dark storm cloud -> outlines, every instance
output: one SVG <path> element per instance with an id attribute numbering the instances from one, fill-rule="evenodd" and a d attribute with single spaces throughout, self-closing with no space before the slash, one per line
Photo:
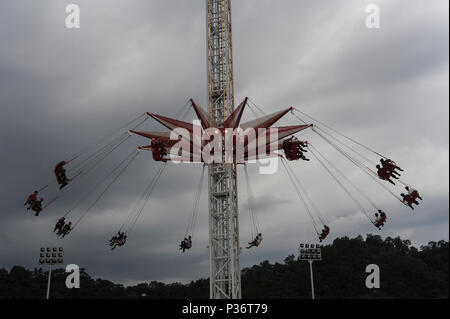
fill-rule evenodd
<path id="1" fill-rule="evenodd" d="M 74 1 L 81 7 L 81 30 L 73 31 L 64 27 L 66 1 L 5 1 L 0 3 L 0 84 L 1 182 L 0 266 L 8 267 L 17 264 L 33 267 L 39 246 L 63 244 L 67 252 L 66 261 L 87 268 L 91 274 L 126 283 L 148 280 L 187 281 L 208 275 L 206 187 L 202 195 L 194 247 L 189 254 L 179 254 L 176 245 L 184 234 L 201 168 L 197 165 L 190 169 L 180 165 L 169 165 L 125 248 L 110 252 L 105 242 L 122 223 L 159 165 L 151 161 L 151 154 L 142 152 L 127 171 L 80 223 L 79 227 L 62 242 L 52 236 L 51 229 L 56 219 L 90 191 L 91 187 L 137 146 L 148 142 L 142 137 L 133 137 L 97 170 L 67 191 L 38 219 L 23 211 L 22 203 L 29 192 L 51 180 L 53 165 L 140 114 L 148 111 L 174 116 L 191 96 L 206 106 L 205 1 L 171 1 L 118 0 Z M 234 44 L 236 101 L 248 96 L 268 113 L 292 105 L 312 114 L 395 159 L 406 169 L 405 179 L 421 190 L 424 198 L 421 208 L 412 213 L 356 168 L 349 165 L 311 132 L 301 133 L 329 156 L 388 213 L 388 224 L 381 234 L 385 236 L 404 236 L 419 245 L 431 240 L 448 239 L 448 1 L 371 1 L 381 5 L 381 26 L 380 30 L 368 30 L 364 25 L 366 1 L 275 1 L 247 0 L 233 2 Z M 295 252 L 298 242 L 315 240 L 311 225 L 281 165 L 275 176 L 259 175 L 255 165 L 249 165 L 259 220 L 264 234 L 263 245 L 257 250 L 243 251 L 241 265 L 251 265 L 264 259 L 279 260 Z M 332 237 L 373 233 L 375 229 L 318 164 L 313 162 L 292 164 L 314 201 L 331 225 Z M 241 246 L 250 239 L 245 183 L 239 176 Z M 81 214 L 96 198 L 97 193 L 90 195 L 75 214 Z M 144 129 L 162 129 L 159 124 L 147 120 Z M 281 123 L 294 123 L 291 116 Z"/>

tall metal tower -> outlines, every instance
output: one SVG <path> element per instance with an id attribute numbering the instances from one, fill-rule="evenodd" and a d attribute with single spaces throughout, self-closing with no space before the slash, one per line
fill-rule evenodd
<path id="1" fill-rule="evenodd" d="M 236 164 L 226 164 L 224 160 L 223 163 L 215 163 L 209 166 L 209 244 L 210 266 L 210 299 L 220 299 L 241 298 L 241 284 L 239 256 L 240 255 L 236 173 Z M 234 110 L 233 57 L 232 48 L 231 0 L 206 0 L 207 18 L 207 56 L 209 116 L 211 121 L 221 127 L 226 119 Z"/>
<path id="2" fill-rule="evenodd" d="M 272 125 L 293 109 L 289 108 L 240 124 L 241 117 L 247 102 L 247 98 L 234 110 L 234 102 L 232 35 L 231 10 L 231 0 L 206 0 L 207 20 L 207 49 L 208 95 L 209 115 L 191 100 L 192 105 L 203 128 L 220 130 L 226 137 L 228 128 L 233 130 L 233 146 L 239 141 L 245 148 L 257 146 L 265 151 L 262 156 L 280 156 L 272 151 L 272 145 L 278 150 L 285 150 L 284 139 L 312 125 L 302 125 L 278 127 L 274 133 L 269 130 L 267 134 L 265 129 L 270 129 Z M 241 287 L 239 234 L 237 191 L 236 153 L 232 157 L 234 162 L 230 162 L 230 157 L 225 160 L 226 152 L 222 144 L 222 161 L 218 161 L 214 154 L 215 162 L 211 163 L 208 158 L 209 177 L 208 181 L 209 191 L 208 203 L 209 213 L 209 246 L 210 268 L 210 299 L 236 299 L 241 298 Z M 151 139 L 151 144 L 139 148 L 153 151 L 153 160 L 166 162 L 172 160 L 171 156 L 166 157 L 163 151 L 178 158 L 180 149 L 174 147 L 178 140 L 171 140 L 169 132 L 131 131 L 130 132 Z M 171 131 L 182 128 L 188 131 L 191 137 L 199 126 L 186 122 L 152 113 L 146 113 Z M 239 128 L 254 129 L 254 134 L 249 141 L 239 131 L 236 137 L 234 129 Z M 195 155 L 191 147 L 189 154 L 180 156 L 184 162 L 193 162 Z M 244 157 L 240 159 L 240 163 L 253 159 L 248 151 Z M 289 160 L 298 159 L 291 156 Z"/>

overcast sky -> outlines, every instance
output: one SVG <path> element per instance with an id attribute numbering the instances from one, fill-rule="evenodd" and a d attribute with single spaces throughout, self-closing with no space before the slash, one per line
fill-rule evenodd
<path id="1" fill-rule="evenodd" d="M 31 268 L 37 266 L 39 246 L 63 245 L 66 252 L 65 263 L 75 263 L 87 269 L 91 275 L 126 284 L 152 280 L 168 282 L 189 280 L 208 277 L 207 189 L 203 189 L 193 249 L 182 255 L 176 246 L 184 235 L 201 169 L 199 165 L 169 165 L 126 246 L 110 251 L 106 242 L 118 229 L 159 165 L 154 163 L 150 153 L 142 153 L 71 234 L 62 241 L 51 232 L 57 219 L 88 191 L 92 185 L 134 148 L 147 142 L 143 137 L 133 136 L 98 169 L 66 191 L 37 218 L 21 206 L 28 194 L 53 179 L 52 172 L 55 164 L 145 111 L 174 116 L 191 96 L 203 107 L 206 103 L 206 75 L 205 0 L 90 0 L 64 1 L 2 0 L 0 4 L 0 95 L 1 171 L 0 268 L 21 265 Z M 328 244 L 336 237 L 364 235 L 370 233 L 411 239 L 416 246 L 443 239 L 449 240 L 449 92 L 448 0 L 396 0 L 385 1 L 339 0 L 317 1 L 281 0 L 235 0 L 233 4 L 233 36 L 236 104 L 247 96 L 268 113 L 294 105 L 395 160 L 404 170 L 403 179 L 418 189 L 424 200 L 413 213 L 356 167 L 351 165 L 312 132 L 301 132 L 298 136 L 311 141 L 332 160 L 388 214 L 387 225 L 378 232 L 316 161 L 291 163 L 331 228 Z M 259 219 L 264 239 L 260 248 L 242 251 L 241 266 L 248 266 L 265 260 L 282 261 L 288 254 L 296 254 L 298 242 L 317 242 L 310 221 L 282 167 L 275 175 L 259 175 L 257 165 L 251 165 L 250 171 Z M 239 169 L 239 197 L 241 246 L 251 239 L 245 182 Z M 70 30 L 65 27 L 65 6 L 73 2 L 79 4 L 81 11 L 81 30 Z M 378 4 L 381 11 L 380 29 L 367 29 L 365 6 L 370 3 Z M 288 114 L 281 124 L 297 124 L 298 120 Z M 93 201 L 94 196 L 82 203 L 74 218 Z M 162 129 L 159 124 L 147 120 L 145 129 Z M 43 194 L 47 201 L 58 192 L 52 187 Z M 252 119 L 252 112 L 246 111 L 246 120 Z M 397 193 L 402 192 L 399 186 L 390 188 Z M 366 152 L 376 162 L 378 157 Z"/>

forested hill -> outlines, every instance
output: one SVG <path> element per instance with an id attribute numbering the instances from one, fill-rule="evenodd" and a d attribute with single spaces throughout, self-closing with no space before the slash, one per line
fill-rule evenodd
<path id="1" fill-rule="evenodd" d="M 449 245 L 447 241 L 432 242 L 418 249 L 410 245 L 410 241 L 389 237 L 384 240 L 379 236 L 368 235 L 365 240 L 360 236 L 351 239 L 347 237 L 335 239 L 333 243 L 322 248 L 323 261 L 314 263 L 315 292 L 317 298 L 449 298 Z M 68 290 L 65 286 L 66 274 L 62 268 L 52 272 L 52 298 L 209 298 L 209 279 L 201 279 L 186 285 L 177 283 L 169 284 L 154 281 L 126 287 L 101 279 L 93 279 L 83 269 L 81 276 L 81 288 Z M 272 264 L 266 261 L 242 271 L 243 298 L 310 298 L 310 278 L 308 262 L 298 262 L 295 256 L 288 256 L 283 263 Z M 47 271 L 40 269 L 30 271 L 16 265 L 9 271 L 0 268 L 0 298 L 44 298 L 46 289 Z M 380 289 L 367 289 L 364 281 L 368 275 L 365 271 L 367 264 L 377 264 L 380 269 Z"/>

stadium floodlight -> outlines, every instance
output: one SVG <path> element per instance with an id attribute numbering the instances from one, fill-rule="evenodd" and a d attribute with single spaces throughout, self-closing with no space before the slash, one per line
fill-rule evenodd
<path id="1" fill-rule="evenodd" d="M 61 264 L 63 263 L 64 252 L 62 247 L 41 247 L 40 250 L 39 260 L 39 264 L 44 265 L 48 265 L 49 267 L 48 283 L 47 288 L 46 299 L 49 299 L 50 292 L 50 288 L 51 276 L 52 265 Z"/>
<path id="2" fill-rule="evenodd" d="M 300 243 L 298 251 L 299 255 L 298 259 L 301 261 L 308 261 L 310 265 L 311 284 L 312 298 L 313 299 L 315 299 L 314 288 L 313 272 L 313 268 L 312 267 L 313 261 L 322 261 L 321 246 L 320 244 Z"/>

